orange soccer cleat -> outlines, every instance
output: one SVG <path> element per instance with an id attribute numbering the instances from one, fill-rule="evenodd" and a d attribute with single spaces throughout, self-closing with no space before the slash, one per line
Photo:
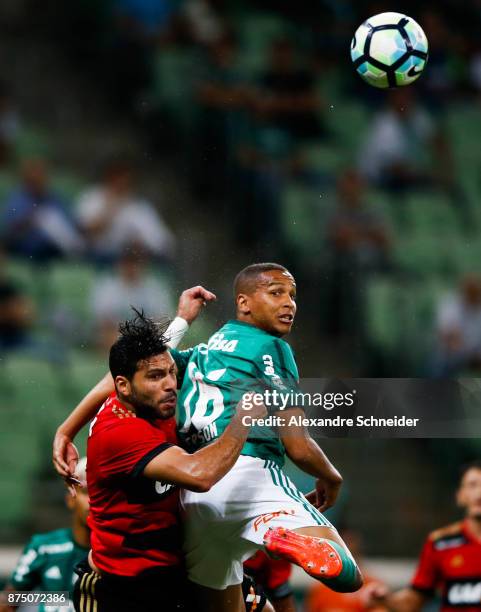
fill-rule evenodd
<path id="1" fill-rule="evenodd" d="M 343 566 L 341 557 L 335 548 L 328 540 L 300 534 L 282 527 L 268 529 L 264 537 L 264 545 L 267 552 L 273 556 L 285 559 L 303 568 L 307 573 L 315 578 L 335 578 L 341 573 Z"/>

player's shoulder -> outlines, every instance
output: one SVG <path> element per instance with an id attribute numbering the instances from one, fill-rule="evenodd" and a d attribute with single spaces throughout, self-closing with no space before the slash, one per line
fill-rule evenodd
<path id="1" fill-rule="evenodd" d="M 137 418 L 135 411 L 124 405 L 120 402 L 113 393 L 105 402 L 97 414 L 97 418 L 99 422 L 107 422 L 115 424 L 122 422 L 129 419 L 132 420 Z"/>
<path id="2" fill-rule="evenodd" d="M 458 521 L 432 531 L 428 536 L 428 540 L 436 550 L 441 550 L 462 544 L 465 540 L 462 521 Z"/>
<path id="3" fill-rule="evenodd" d="M 67 552 L 73 549 L 72 531 L 68 528 L 62 528 L 55 530 L 42 533 L 34 534 L 29 541 L 28 546 L 37 550 L 39 554 L 47 554 L 53 552 Z"/>

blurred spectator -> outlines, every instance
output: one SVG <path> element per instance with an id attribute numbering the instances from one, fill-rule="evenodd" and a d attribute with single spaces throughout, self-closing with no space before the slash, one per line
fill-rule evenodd
<path id="1" fill-rule="evenodd" d="M 361 149 L 359 168 L 363 176 L 374 185 L 395 191 L 403 191 L 414 188 L 423 188 L 433 186 L 436 182 L 448 187 L 452 187 L 453 178 L 452 173 L 453 165 L 451 159 L 449 146 L 429 116 L 417 103 L 412 89 L 400 88 L 389 93 L 387 109 L 376 114 L 367 130 L 367 137 Z"/>
<path id="2" fill-rule="evenodd" d="M 337 205 L 330 219 L 327 220 L 327 237 L 331 252 L 329 277 L 330 281 L 329 315 L 328 319 L 331 334 L 337 335 L 343 332 L 347 334 L 359 334 L 361 330 L 363 295 L 363 287 L 368 273 L 381 270 L 388 266 L 390 241 L 387 228 L 382 219 L 365 204 L 365 182 L 355 170 L 347 170 L 339 177 L 337 187 Z"/>
<path id="3" fill-rule="evenodd" d="M 138 102 L 138 95 L 149 86 L 151 75 L 151 56 L 159 44 L 168 40 L 173 17 L 177 10 L 177 2 L 173 0 L 114 0 L 114 7 L 116 31 L 114 48 L 107 76 L 112 80 L 113 94 L 118 105 L 123 105 L 128 108 Z"/>
<path id="4" fill-rule="evenodd" d="M 378 268 L 384 266 L 390 242 L 386 226 L 382 219 L 365 204 L 365 183 L 361 176 L 354 170 L 347 170 L 339 177 L 337 188 L 337 206 L 327 225 L 329 239 L 337 257 L 348 257 L 357 261 L 360 266 L 371 268 Z"/>
<path id="5" fill-rule="evenodd" d="M 209 46 L 218 42 L 226 35 L 226 25 L 217 10 L 219 2 L 215 0 L 186 0 L 182 8 L 182 14 L 190 33 L 192 40 L 201 45 L 205 46 Z"/>
<path id="6" fill-rule="evenodd" d="M 432 374 L 436 377 L 450 377 L 460 373 L 463 369 L 472 368 L 479 370 L 481 366 L 481 277 L 476 275 L 469 275 L 463 279 L 458 291 L 440 300 L 437 310 L 436 323 L 437 348 L 432 365 Z"/>
<path id="7" fill-rule="evenodd" d="M 16 138 L 18 134 L 19 126 L 19 119 L 15 104 L 7 85 L 0 81 L 0 166 L 4 165 L 10 161 L 14 152 Z"/>
<path id="8" fill-rule="evenodd" d="M 288 39 L 280 39 L 274 43 L 271 50 L 270 65 L 261 79 L 260 90 L 255 101 L 255 109 L 259 118 L 264 125 L 284 130 L 294 139 L 314 139 L 320 136 L 323 132 L 319 119 L 319 111 L 321 104 L 315 85 L 314 75 L 310 69 L 301 65 L 296 57 L 294 46 Z"/>
<path id="9" fill-rule="evenodd" d="M 451 39 L 451 32 L 447 27 L 441 14 L 432 10 L 425 10 L 422 15 L 420 22 L 426 34 L 429 44 L 429 66 L 419 83 L 425 102 L 433 109 L 439 109 L 444 104 L 449 101 L 449 97 L 453 94 L 456 84 L 456 71 L 454 70 L 455 62 L 453 62 L 453 45 Z"/>
<path id="10" fill-rule="evenodd" d="M 196 129 L 196 143 L 193 162 L 194 174 L 194 188 L 199 196 L 218 196 L 226 194 L 231 182 L 233 171 L 233 159 L 236 147 L 236 133 L 243 124 L 241 114 L 249 98 L 249 90 L 242 81 L 237 67 L 238 45 L 234 36 L 227 34 L 210 46 L 204 72 L 199 76 L 197 89 L 198 113 Z"/>
<path id="11" fill-rule="evenodd" d="M 369 610 L 372 612 L 388 612 L 386 607 L 378 605 L 372 606 L 368 605 L 366 587 L 370 584 L 376 584 L 382 586 L 379 580 L 367 573 L 363 566 L 362 549 L 362 542 L 361 535 L 357 532 L 353 530 L 341 530 L 341 536 L 354 556 L 361 570 L 364 579 L 364 583 L 360 590 L 353 593 L 342 593 L 333 591 L 321 583 L 315 583 L 308 593 L 305 606 L 305 612 L 361 612 Z"/>
<path id="12" fill-rule="evenodd" d="M 135 191 L 135 174 L 131 162 L 118 158 L 110 161 L 104 169 L 100 183 L 90 188 L 80 196 L 77 207 L 77 218 L 86 238 L 90 256 L 97 261 L 111 261 L 119 256 L 126 247 L 134 242 L 153 255 L 159 257 L 172 257 L 175 239 L 158 212 L 150 202 L 141 198 Z"/>
<path id="13" fill-rule="evenodd" d="M 22 348 L 29 344 L 30 330 L 34 317 L 34 308 L 32 302 L 23 292 L 21 288 L 6 275 L 5 266 L 5 258 L 4 254 L 0 252 L 0 351 Z"/>
<path id="14" fill-rule="evenodd" d="M 84 244 L 82 239 L 65 209 L 64 203 L 58 195 L 50 188 L 48 167 L 45 159 L 33 157 L 23 160 L 21 171 L 21 182 L 6 198 L 3 216 L 4 241 L 8 250 L 14 254 L 39 261 L 66 256 L 76 255 L 82 251 Z"/>
<path id="15" fill-rule="evenodd" d="M 108 349 L 117 338 L 119 322 L 127 318 L 132 314 L 131 307 L 144 310 L 146 314 L 155 318 L 169 315 L 172 311 L 173 305 L 172 290 L 166 283 L 149 273 L 147 266 L 149 258 L 135 247 L 125 251 L 120 258 L 117 265 L 116 274 L 99 277 L 92 290 L 91 305 L 94 318 L 95 334 L 100 349 Z"/>

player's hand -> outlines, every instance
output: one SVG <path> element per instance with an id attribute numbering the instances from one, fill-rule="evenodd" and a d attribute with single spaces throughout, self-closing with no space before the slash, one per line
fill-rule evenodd
<path id="1" fill-rule="evenodd" d="M 207 290 L 201 286 L 196 286 L 186 290 L 180 296 L 178 305 L 177 316 L 181 317 L 190 324 L 195 320 L 204 306 L 209 302 L 214 301 L 217 299 L 215 294 Z"/>
<path id="2" fill-rule="evenodd" d="M 362 602 L 364 608 L 368 609 L 371 608 L 376 607 L 384 603 L 385 598 L 390 594 L 389 590 L 387 586 L 381 583 L 377 582 L 370 582 L 363 587 L 359 593 L 359 596 Z"/>
<path id="3" fill-rule="evenodd" d="M 307 501 L 321 512 L 323 512 L 334 505 L 338 496 L 342 483 L 342 479 L 339 475 L 339 478 L 335 477 L 329 478 L 320 478 L 316 480 L 315 490 L 306 495 Z"/>
<path id="4" fill-rule="evenodd" d="M 65 480 L 71 494 L 75 497 L 75 488 L 73 480 L 79 458 L 79 454 L 71 438 L 62 432 L 57 431 L 53 443 L 53 465 L 58 474 Z"/>

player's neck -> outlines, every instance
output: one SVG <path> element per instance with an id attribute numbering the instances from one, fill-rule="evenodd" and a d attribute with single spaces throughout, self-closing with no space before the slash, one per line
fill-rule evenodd
<path id="1" fill-rule="evenodd" d="M 247 324 L 273 336 L 278 337 L 282 337 L 272 331 L 265 329 L 259 325 L 256 321 L 252 319 L 248 316 L 237 315 L 236 317 L 236 321 L 241 322 Z"/>
<path id="2" fill-rule="evenodd" d="M 466 519 L 466 523 L 469 531 L 476 539 L 481 540 L 481 519 L 478 519 L 469 517 Z"/>
<path id="3" fill-rule="evenodd" d="M 72 527 L 72 533 L 75 543 L 83 548 L 90 548 L 90 530 L 82 523 L 78 520 L 74 520 Z"/>

